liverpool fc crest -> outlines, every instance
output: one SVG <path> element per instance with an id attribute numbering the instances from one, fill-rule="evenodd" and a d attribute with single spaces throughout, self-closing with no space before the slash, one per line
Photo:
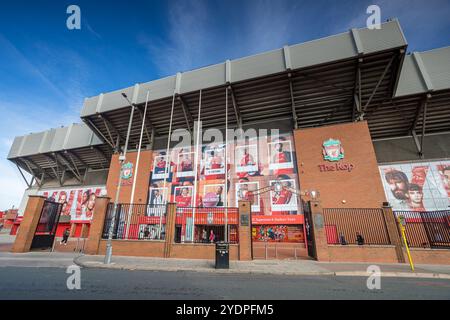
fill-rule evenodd
<path id="1" fill-rule="evenodd" d="M 327 140 L 323 142 L 323 148 L 322 153 L 323 151 L 324 160 L 333 161 L 338 161 L 344 158 L 344 150 L 341 144 L 340 140 L 330 138 L 330 139 Z"/>
<path id="2" fill-rule="evenodd" d="M 122 179 L 127 180 L 131 178 L 133 174 L 133 164 L 130 162 L 126 162 L 128 163 L 123 164 L 122 169 Z"/>

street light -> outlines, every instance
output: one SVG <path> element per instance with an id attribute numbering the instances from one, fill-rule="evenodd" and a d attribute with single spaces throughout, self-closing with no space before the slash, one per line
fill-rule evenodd
<path id="1" fill-rule="evenodd" d="M 119 157 L 120 169 L 118 182 L 117 186 L 111 223 L 108 235 L 108 239 L 106 247 L 106 252 L 104 262 L 106 264 L 110 264 L 112 255 L 112 242 L 113 230 L 114 230 L 117 211 L 117 207 L 119 199 L 120 192 L 122 180 L 123 170 L 123 164 L 126 159 L 126 156 L 129 138 L 134 112 L 135 107 L 133 103 L 130 102 L 126 94 L 122 92 L 122 95 L 129 103 L 131 107 L 131 112 L 128 127 L 126 139 L 124 148 L 123 152 Z"/>

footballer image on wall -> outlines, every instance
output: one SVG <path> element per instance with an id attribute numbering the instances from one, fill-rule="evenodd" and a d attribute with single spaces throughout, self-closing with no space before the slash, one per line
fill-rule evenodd
<path id="1" fill-rule="evenodd" d="M 281 214 L 296 214 L 298 210 L 297 199 L 297 195 L 290 190 L 296 190 L 295 180 L 288 177 L 289 176 L 281 175 L 275 180 L 270 181 L 271 191 L 270 190 L 271 201 L 272 215 Z"/>
<path id="2" fill-rule="evenodd" d="M 158 185 L 154 184 L 149 188 L 149 203 L 150 205 L 154 205 L 165 204 L 167 201 L 167 192 L 168 188 L 158 187 Z"/>
<path id="3" fill-rule="evenodd" d="M 154 160 L 152 176 L 152 180 L 158 180 L 167 179 L 169 178 L 170 164 L 166 170 L 167 160 L 167 156 L 165 152 L 159 152 L 159 154 L 155 156 Z"/>
<path id="4" fill-rule="evenodd" d="M 254 194 L 255 191 L 259 189 L 259 183 L 257 182 L 238 182 L 240 183 L 236 183 L 235 192 L 236 190 L 236 207 L 238 207 L 238 201 L 249 201 L 251 204 L 251 208 L 253 212 L 259 212 L 261 209 L 260 202 L 260 198 L 259 194 Z"/>
<path id="5" fill-rule="evenodd" d="M 249 144 L 251 145 L 239 146 L 235 146 L 235 159 L 236 171 L 237 173 L 246 172 L 258 172 L 258 155 L 257 144 Z"/>
<path id="6" fill-rule="evenodd" d="M 224 207 L 225 195 L 225 185 L 223 184 L 212 184 L 208 185 L 204 185 L 203 199 L 202 204 L 203 202 L 203 207 Z"/>
<path id="7" fill-rule="evenodd" d="M 212 145 L 205 148 L 204 155 L 205 170 L 204 171 L 205 176 L 217 175 L 221 175 L 225 173 L 225 161 L 224 157 L 225 149 L 224 145 Z"/>
<path id="8" fill-rule="evenodd" d="M 268 151 L 269 169 L 272 170 L 274 175 L 281 174 L 288 174 L 293 172 L 294 164 L 293 159 L 292 148 L 292 144 L 290 140 L 286 139 L 286 137 L 282 136 L 268 143 Z"/>
<path id="9" fill-rule="evenodd" d="M 193 152 L 189 152 L 188 150 L 184 150 L 182 149 L 178 155 L 177 168 L 177 172 L 176 176 L 179 177 L 194 177 L 195 172 L 194 171 L 194 158 L 195 153 Z"/>
<path id="10" fill-rule="evenodd" d="M 193 205 L 193 186 L 179 186 L 174 188 L 175 194 L 175 201 L 177 205 L 177 207 L 192 207 Z"/>

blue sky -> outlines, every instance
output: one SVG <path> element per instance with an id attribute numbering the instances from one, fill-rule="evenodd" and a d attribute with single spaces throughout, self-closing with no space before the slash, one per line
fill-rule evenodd
<path id="1" fill-rule="evenodd" d="M 19 204 L 25 185 L 16 168 L 6 157 L 14 137 L 80 121 L 79 114 L 84 98 L 183 71 L 277 48 L 287 44 L 294 44 L 347 31 L 353 27 L 364 27 L 367 19 L 366 8 L 372 3 L 381 7 L 382 22 L 394 16 L 399 19 L 409 44 L 408 51 L 421 51 L 450 45 L 450 0 L 397 0 L 369 1 L 331 0 L 327 1 L 261 0 L 226 0 L 108 1 L 56 1 L 52 0 L 32 1 L 14 0 L 0 3 L 0 110 L 3 121 L 0 132 L 0 209 Z M 81 9 L 81 30 L 67 30 L 66 25 L 66 7 L 76 3 Z"/>

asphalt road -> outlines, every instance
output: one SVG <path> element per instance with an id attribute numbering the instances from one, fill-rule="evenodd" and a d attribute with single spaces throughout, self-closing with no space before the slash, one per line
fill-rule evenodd
<path id="1" fill-rule="evenodd" d="M 94 269 L 81 269 L 81 290 L 68 290 L 66 284 L 66 279 L 70 276 L 63 267 L 15 267 L 0 267 L 0 299 L 189 299 L 283 299 L 384 299 L 450 299 L 450 280 L 436 279 L 401 278 L 381 278 L 381 290 L 369 290 L 366 286 L 366 278 L 358 277 L 309 276 L 280 276 L 243 274 L 217 275 L 211 273 L 138 271 Z"/>

